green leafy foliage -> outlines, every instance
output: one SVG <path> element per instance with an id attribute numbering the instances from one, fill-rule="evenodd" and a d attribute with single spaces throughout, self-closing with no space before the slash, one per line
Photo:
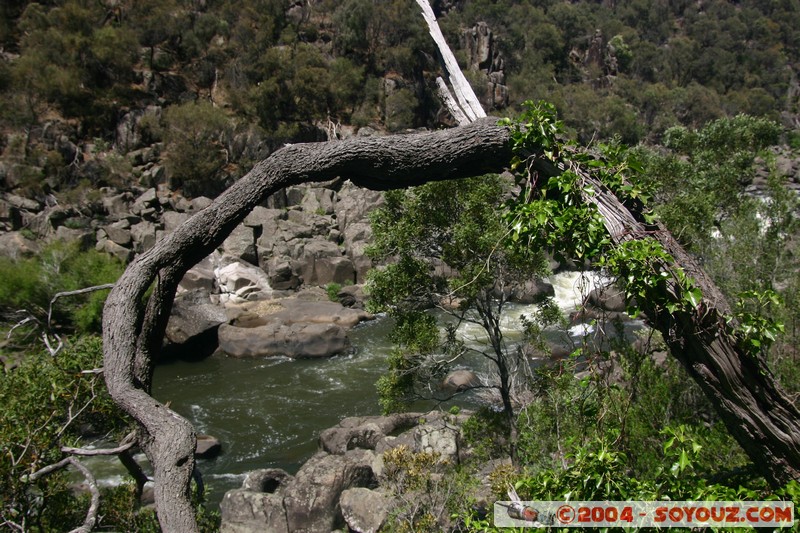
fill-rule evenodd
<path id="1" fill-rule="evenodd" d="M 372 213 L 373 243 L 368 253 L 377 261 L 391 260 L 387 265 L 370 271 L 368 284 L 371 310 L 387 312 L 397 320 L 392 339 L 398 346 L 391 356 L 389 373 L 378 382 L 384 409 L 396 408 L 422 393 L 430 383 L 445 377 L 447 368 L 470 350 L 457 337 L 454 325 L 441 334 L 434 318 L 424 310 L 436 305 L 463 321 L 470 311 L 483 320 L 488 335 L 493 336 L 491 355 L 483 354 L 500 367 L 513 359 L 502 340 L 499 329 L 487 325 L 498 319 L 505 297 L 495 298 L 492 292 L 497 286 L 515 290 L 544 270 L 542 255 L 528 248 L 506 246 L 504 240 L 509 231 L 503 220 L 496 213 L 509 185 L 496 176 L 485 176 L 468 180 L 433 183 L 405 191 L 386 192 L 384 205 Z"/>
<path id="2" fill-rule="evenodd" d="M 736 117 L 716 120 L 700 130 L 692 130 L 682 127 L 671 128 L 664 134 L 664 145 L 669 151 L 664 155 L 642 149 L 641 154 L 645 162 L 647 178 L 651 186 L 658 190 L 657 197 L 660 206 L 656 211 L 670 230 L 692 249 L 700 253 L 709 243 L 716 228 L 736 215 L 747 203 L 742 194 L 745 186 L 751 183 L 755 174 L 755 158 L 767 147 L 777 143 L 780 128 L 777 124 L 765 119 L 741 115 Z"/>
<path id="3" fill-rule="evenodd" d="M 167 151 L 165 159 L 170 177 L 170 185 L 176 189 L 180 188 L 187 197 L 204 195 L 215 196 L 226 188 L 226 181 L 220 177 L 221 171 L 227 162 L 227 154 L 223 140 L 227 130 L 231 130 L 231 124 L 226 114 L 219 108 L 208 102 L 195 102 L 169 107 L 164 114 L 164 127 L 163 134 Z"/>
<path id="4" fill-rule="evenodd" d="M 37 258 L 13 260 L 0 257 L 0 306 L 7 325 L 12 325 L 16 321 L 32 316 L 42 325 L 46 323 L 51 300 L 58 292 L 73 291 L 92 286 L 115 282 L 121 273 L 123 266 L 119 261 L 94 250 L 82 251 L 75 245 L 56 243 L 44 249 Z M 99 333 L 102 317 L 102 309 L 107 291 L 99 291 L 86 294 L 59 298 L 52 306 L 51 325 L 57 329 L 73 330 L 82 333 Z M 22 338 L 18 334 L 13 338 Z"/>
<path id="5" fill-rule="evenodd" d="M 783 324 L 771 318 L 770 308 L 781 306 L 782 302 L 778 294 L 770 290 L 762 292 L 754 291 L 747 291 L 741 294 L 736 304 L 734 315 L 729 318 L 731 322 L 736 321 L 735 331 L 743 338 L 743 342 L 747 345 L 751 353 L 755 355 L 766 353 L 770 345 L 776 341 L 777 337 L 785 331 Z"/>
<path id="6" fill-rule="evenodd" d="M 101 374 L 81 372 L 102 366 L 102 343 L 99 337 L 79 337 L 69 342 L 56 359 L 41 351 L 29 354 L 17 367 L 0 376 L 0 452 L 0 505 L 4 518 L 14 523 L 27 524 L 35 531 L 61 530 L 65 524 L 80 524 L 85 507 L 76 501 L 63 473 L 55 473 L 31 483 L 23 477 L 62 458 L 61 445 L 75 445 L 81 432 L 90 432 L 96 435 L 118 434 L 128 423 L 107 393 Z"/>

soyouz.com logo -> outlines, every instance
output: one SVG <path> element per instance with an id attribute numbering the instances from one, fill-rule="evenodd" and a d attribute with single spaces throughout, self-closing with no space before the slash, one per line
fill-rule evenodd
<path id="1" fill-rule="evenodd" d="M 654 502 L 634 501 L 498 501 L 494 507 L 494 526 L 499 527 L 662 527 L 791 527 L 794 523 L 794 506 L 793 502 L 777 501 L 658 501 Z"/>

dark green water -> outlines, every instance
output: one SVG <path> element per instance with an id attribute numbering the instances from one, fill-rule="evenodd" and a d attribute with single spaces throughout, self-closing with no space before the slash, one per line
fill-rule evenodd
<path id="1" fill-rule="evenodd" d="M 198 362 L 175 362 L 157 366 L 154 377 L 153 396 L 163 402 L 170 402 L 172 408 L 192 422 L 198 432 L 212 435 L 221 441 L 223 449 L 221 456 L 211 460 L 200 460 L 199 464 L 209 493 L 209 504 L 216 506 L 227 490 L 240 487 L 245 473 L 255 469 L 277 467 L 293 473 L 317 450 L 317 438 L 321 431 L 336 424 L 344 417 L 380 414 L 375 383 L 386 368 L 386 358 L 390 348 L 387 337 L 392 324 L 387 320 L 379 319 L 359 325 L 349 332 L 353 347 L 352 354 L 327 359 L 291 360 L 286 358 L 238 359 L 221 356 L 213 356 Z M 574 309 L 581 282 L 578 273 L 566 273 L 552 278 L 558 302 L 564 311 Z M 123 472 L 115 459 L 99 458 L 91 461 L 91 468 L 102 484 L 121 483 Z M 531 312 L 530 306 L 510 306 L 501 323 L 508 340 L 512 342 L 520 337 L 520 314 Z M 458 331 L 469 345 L 478 346 L 485 342 L 485 334 L 479 326 L 464 323 Z M 487 362 L 479 358 L 465 363 L 480 372 Z"/>
<path id="2" fill-rule="evenodd" d="M 217 458 L 199 462 L 212 502 L 220 500 L 226 490 L 240 487 L 245 473 L 258 468 L 278 467 L 293 473 L 316 451 L 319 431 L 335 425 L 344 417 L 380 414 L 375 383 L 386 367 L 385 358 L 389 346 L 386 338 L 390 326 L 387 320 L 376 320 L 357 327 L 349 333 L 354 349 L 352 354 L 326 359 L 309 360 L 271 359 L 238 359 L 221 356 L 213 356 L 201 362 L 179 362 L 158 366 L 155 373 L 153 395 L 162 402 L 171 401 L 171 407 L 192 422 L 199 433 L 209 433 L 222 441 L 223 453 Z"/>

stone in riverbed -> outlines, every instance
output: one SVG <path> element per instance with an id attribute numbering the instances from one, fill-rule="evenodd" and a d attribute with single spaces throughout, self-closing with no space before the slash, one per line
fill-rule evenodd
<path id="1" fill-rule="evenodd" d="M 200 434 L 201 435 L 197 435 L 197 441 L 195 453 L 195 457 L 205 459 L 210 459 L 219 455 L 222 450 L 221 442 L 213 436 Z"/>
<path id="2" fill-rule="evenodd" d="M 271 322 L 267 324 L 254 327 L 239 327 L 227 324 L 221 325 L 218 332 L 220 349 L 229 355 L 235 357 L 250 357 L 283 356 L 294 358 L 311 358 L 328 357 L 346 352 L 350 349 L 350 342 L 343 327 L 333 324 L 307 323 L 297 323 L 288 325 L 278 322 Z"/>
<path id="3" fill-rule="evenodd" d="M 218 326 L 228 320 L 224 309 L 211 303 L 208 291 L 201 289 L 195 289 L 181 294 L 176 297 L 165 333 L 166 338 L 173 344 L 183 344 L 211 329 Z"/>

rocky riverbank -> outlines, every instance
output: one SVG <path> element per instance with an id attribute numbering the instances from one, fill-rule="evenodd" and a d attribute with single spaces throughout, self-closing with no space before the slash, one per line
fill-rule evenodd
<path id="1" fill-rule="evenodd" d="M 336 426 L 322 432 L 319 439 L 319 451 L 304 464 L 294 477 L 281 469 L 266 469 L 249 472 L 241 488 L 227 492 L 221 504 L 222 533 L 289 532 L 328 533 L 337 529 L 363 533 L 378 531 L 402 503 L 387 485 L 396 463 L 387 464 L 385 459 L 394 450 L 401 454 L 427 454 L 438 464 L 459 464 L 474 452 L 465 443 L 461 426 L 470 414 L 448 414 L 435 411 L 428 413 L 407 413 L 385 416 L 346 418 Z M 485 488 L 486 479 L 478 479 L 476 486 Z"/>

